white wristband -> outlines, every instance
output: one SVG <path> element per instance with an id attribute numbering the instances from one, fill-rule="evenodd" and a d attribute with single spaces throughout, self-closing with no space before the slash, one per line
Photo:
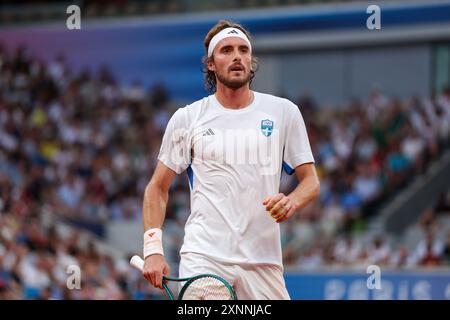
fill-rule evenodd
<path id="1" fill-rule="evenodd" d="M 153 254 L 159 254 L 164 255 L 162 244 L 162 230 L 158 228 L 151 228 L 144 233 L 144 239 L 143 243 L 144 243 L 143 255 L 144 259 L 148 256 L 152 255 Z"/>

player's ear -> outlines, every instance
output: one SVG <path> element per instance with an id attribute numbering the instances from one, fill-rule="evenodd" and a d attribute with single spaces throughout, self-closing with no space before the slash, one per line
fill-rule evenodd
<path id="1" fill-rule="evenodd" d="M 210 71 L 216 72 L 214 71 L 216 71 L 215 66 L 214 60 L 212 57 L 208 59 L 207 64 L 207 69 Z"/>

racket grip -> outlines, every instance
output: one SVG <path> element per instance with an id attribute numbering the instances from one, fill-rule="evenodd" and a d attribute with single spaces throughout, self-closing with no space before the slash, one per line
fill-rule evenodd
<path id="1" fill-rule="evenodd" d="M 137 269 L 141 271 L 143 270 L 144 266 L 144 260 L 140 257 L 136 255 L 135 255 L 131 258 L 130 263 L 131 265 Z"/>

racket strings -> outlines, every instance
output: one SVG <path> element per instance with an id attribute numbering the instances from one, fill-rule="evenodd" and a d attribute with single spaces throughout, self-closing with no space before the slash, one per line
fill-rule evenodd
<path id="1" fill-rule="evenodd" d="M 185 300 L 232 300 L 233 298 L 231 293 L 228 287 L 224 283 L 217 279 L 212 277 L 202 277 L 195 280 L 189 284 L 184 293 L 182 299 Z"/>

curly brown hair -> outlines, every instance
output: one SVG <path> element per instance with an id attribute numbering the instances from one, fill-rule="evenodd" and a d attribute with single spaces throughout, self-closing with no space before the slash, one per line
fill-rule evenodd
<path id="1" fill-rule="evenodd" d="M 205 55 L 202 59 L 203 68 L 202 71 L 204 74 L 204 85 L 206 90 L 210 93 L 214 93 L 216 90 L 216 74 L 212 71 L 208 70 L 208 62 L 212 60 L 213 62 L 214 58 L 212 55 L 209 59 L 207 55 L 209 44 L 212 38 L 223 29 L 231 27 L 239 29 L 248 37 L 249 41 L 251 41 L 251 36 L 249 32 L 241 25 L 228 20 L 220 20 L 217 24 L 210 29 L 206 36 L 204 40 Z M 250 80 L 250 85 L 252 81 L 258 68 L 258 58 L 252 55 L 252 64 Z"/>

